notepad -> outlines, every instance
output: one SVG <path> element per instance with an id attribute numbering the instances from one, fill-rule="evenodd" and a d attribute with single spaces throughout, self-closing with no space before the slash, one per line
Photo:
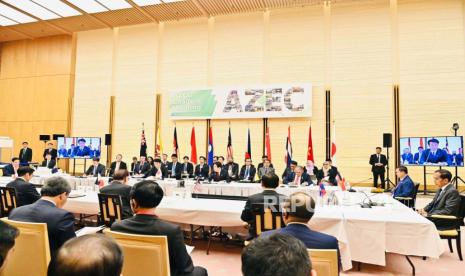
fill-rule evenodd
<path id="1" fill-rule="evenodd" d="M 104 226 L 100 226 L 96 227 L 85 227 L 75 232 L 77 237 L 78 237 L 90 234 L 94 234 L 104 229 L 106 227 Z"/>

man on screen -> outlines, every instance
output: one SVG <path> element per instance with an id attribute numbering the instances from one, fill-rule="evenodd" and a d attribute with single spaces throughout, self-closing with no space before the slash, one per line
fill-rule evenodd
<path id="1" fill-rule="evenodd" d="M 74 151 L 74 156 L 77 157 L 87 157 L 91 155 L 90 150 L 91 149 L 87 146 L 86 145 L 86 141 L 84 138 L 80 138 L 78 141 L 78 146 Z"/>
<path id="2" fill-rule="evenodd" d="M 413 159 L 414 157 L 411 152 L 410 148 L 405 148 L 401 157 L 402 159 L 402 164 L 411 164 L 413 163 Z"/>
<path id="3" fill-rule="evenodd" d="M 75 155 L 75 151 L 76 147 L 75 144 L 71 144 L 70 147 L 70 149 L 68 149 L 68 157 L 73 158 Z"/>
<path id="4" fill-rule="evenodd" d="M 65 145 L 63 143 L 61 146 L 60 144 L 60 149 L 58 151 L 58 157 L 60 158 L 64 158 L 68 157 L 68 150 L 67 150 Z"/>
<path id="5" fill-rule="evenodd" d="M 453 165 L 458 166 L 463 166 L 464 164 L 463 148 L 459 148 L 458 151 L 458 152 L 455 156 L 455 164 Z"/>
<path id="6" fill-rule="evenodd" d="M 422 154 L 424 150 L 424 148 L 420 146 L 419 148 L 418 146 L 418 151 L 419 152 L 415 153 L 414 157 L 413 161 L 414 159 L 414 164 L 422 164 L 420 163 Z"/>
<path id="7" fill-rule="evenodd" d="M 447 160 L 447 153 L 443 150 L 439 148 L 439 142 L 440 141 L 435 138 L 433 138 L 428 141 L 429 148 L 423 151 L 420 163 L 426 165 L 432 165 L 430 164 L 446 166 L 448 165 Z"/>

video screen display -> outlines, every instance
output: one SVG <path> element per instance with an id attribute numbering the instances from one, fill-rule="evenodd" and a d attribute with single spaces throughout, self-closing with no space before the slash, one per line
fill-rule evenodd
<path id="1" fill-rule="evenodd" d="M 95 157 L 101 157 L 101 139 L 94 137 L 59 137 L 57 141 L 57 152 L 58 158 L 74 158 L 91 159 Z"/>
<path id="2" fill-rule="evenodd" d="M 409 166 L 448 166 L 455 167 L 453 166 L 464 167 L 463 144 L 463 136 L 443 136 L 439 137 L 410 137 L 400 138 L 400 163 Z"/>

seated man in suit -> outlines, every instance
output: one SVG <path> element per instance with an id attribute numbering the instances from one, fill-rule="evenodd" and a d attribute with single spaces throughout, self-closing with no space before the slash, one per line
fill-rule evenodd
<path id="1" fill-rule="evenodd" d="M 28 147 L 28 142 L 23 142 L 22 144 L 23 148 L 21 149 L 19 155 L 21 165 L 22 164 L 26 165 L 32 161 L 32 149 Z"/>
<path id="2" fill-rule="evenodd" d="M 189 178 L 192 178 L 194 173 L 194 169 L 193 164 L 189 162 L 189 157 L 184 155 L 183 160 L 181 175 L 183 175 L 181 176 L 188 175 Z"/>
<path id="3" fill-rule="evenodd" d="M 84 176 L 90 176 L 94 177 L 101 176 L 105 176 L 105 167 L 104 165 L 99 163 L 100 159 L 101 158 L 95 157 L 93 159 L 93 163 L 87 170 Z"/>
<path id="4" fill-rule="evenodd" d="M 31 167 L 23 166 L 18 169 L 18 178 L 7 184 L 6 187 L 14 188 L 16 190 L 17 200 L 17 207 L 31 204 L 37 201 L 40 197 L 40 196 L 36 189 L 29 181 L 32 179 L 34 171 Z"/>
<path id="5" fill-rule="evenodd" d="M 47 276 L 81 276 L 85 275 L 102 276 L 121 276 L 124 258 L 121 247 L 113 239 L 108 236 L 100 234 L 90 234 L 81 236 L 66 242 L 59 250 L 56 258 L 51 260 L 48 269 Z"/>
<path id="6" fill-rule="evenodd" d="M 132 159 L 131 168 L 131 172 L 134 172 L 135 166 L 137 165 L 138 161 L 137 157 L 135 155 Z"/>
<path id="7" fill-rule="evenodd" d="M 269 162 L 269 159 L 267 155 L 263 155 L 262 158 L 262 162 L 258 164 L 257 168 L 258 172 L 262 166 L 263 167 L 267 159 Z M 273 163 L 272 165 L 270 161 L 269 167 L 273 168 Z"/>
<path id="8" fill-rule="evenodd" d="M 247 223 L 249 230 L 249 235 L 248 239 L 256 238 L 256 230 L 254 226 L 255 222 L 255 217 L 252 211 L 252 204 L 258 203 L 261 204 L 279 204 L 281 207 L 281 203 L 286 199 L 286 196 L 276 192 L 276 189 L 279 185 L 279 177 L 274 174 L 267 174 L 262 177 L 261 181 L 263 192 L 256 194 L 250 196 L 247 200 L 244 208 L 241 215 L 241 220 Z"/>
<path id="9" fill-rule="evenodd" d="M 291 182 L 294 180 L 295 176 L 295 175 L 294 171 L 298 164 L 296 161 L 291 161 L 290 163 L 290 167 L 286 167 L 286 168 L 282 175 L 283 184 L 288 184 L 286 183 Z"/>
<path id="10" fill-rule="evenodd" d="M 164 195 L 162 188 L 155 181 L 144 180 L 134 185 L 131 192 L 131 205 L 135 214 L 132 218 L 126 219 L 120 222 L 115 222 L 111 228 L 112 231 L 143 235 L 160 235 L 167 236 L 168 244 L 168 249 L 171 275 L 207 275 L 207 271 L 200 267 L 194 267 L 192 260 L 186 250 L 183 234 L 179 226 L 164 221 L 158 218 L 156 214 L 156 208 L 160 203 Z"/>
<path id="11" fill-rule="evenodd" d="M 68 150 L 67 150 L 65 145 L 63 144 L 59 146 L 61 147 L 60 148 L 57 153 L 59 158 L 65 158 L 69 157 L 68 154 Z"/>
<path id="12" fill-rule="evenodd" d="M 304 168 L 304 172 L 308 174 L 309 176 L 314 175 L 315 177 L 318 173 L 318 169 L 317 166 L 315 166 L 314 162 L 310 160 L 307 160 L 306 166 Z"/>
<path id="13" fill-rule="evenodd" d="M 162 164 L 166 167 L 168 166 L 168 162 L 169 164 L 167 157 L 168 159 L 168 155 L 166 154 L 162 154 Z"/>
<path id="14" fill-rule="evenodd" d="M 442 169 L 435 171 L 433 178 L 434 178 L 435 185 L 439 188 L 434 197 L 432 201 L 427 206 L 417 212 L 424 216 L 439 215 L 448 215 L 457 216 L 459 211 L 460 203 L 460 199 L 459 192 L 455 188 L 450 182 L 452 178 L 452 174 L 447 170 Z M 435 222 L 436 226 L 439 230 L 446 230 L 451 228 L 451 225 L 446 221 L 440 220 L 436 221 L 432 220 Z"/>
<path id="15" fill-rule="evenodd" d="M 421 164 L 420 161 L 422 154 L 424 150 L 424 148 L 420 146 L 419 148 L 418 146 L 418 152 L 414 154 L 414 156 L 413 163 L 416 164 Z"/>
<path id="16" fill-rule="evenodd" d="M 47 142 L 47 147 L 44 151 L 43 156 L 44 160 L 46 158 L 46 154 L 49 153 L 52 155 L 52 159 L 55 160 L 56 160 L 57 156 L 57 150 L 53 148 L 53 143 L 49 142 L 48 144 Z M 68 152 L 68 156 L 71 156 L 69 153 Z M 70 146 L 73 147 L 73 145 Z M 71 155 L 73 156 L 75 155 Z"/>
<path id="17" fill-rule="evenodd" d="M 154 179 L 158 180 L 162 180 L 167 177 L 168 173 L 167 169 L 166 168 L 162 163 L 162 162 L 159 158 L 155 158 L 157 159 L 154 159 L 154 165 L 151 169 L 146 175 L 145 177 L 150 177 L 150 176 L 154 177 Z"/>
<path id="18" fill-rule="evenodd" d="M 411 152 L 410 149 L 411 148 L 406 148 L 403 150 L 403 154 L 401 155 L 402 163 L 403 164 L 407 165 L 409 164 L 413 164 L 414 157 Z"/>
<path id="19" fill-rule="evenodd" d="M 423 151 L 420 162 L 422 164 L 428 165 L 429 164 L 433 164 L 447 166 L 447 153 L 443 150 L 439 148 L 439 140 L 438 140 L 434 138 L 428 141 L 429 148 Z"/>
<path id="20" fill-rule="evenodd" d="M 396 175 L 400 181 L 399 181 L 397 185 L 392 192 L 394 198 L 399 197 L 414 197 L 415 187 L 414 183 L 408 174 L 408 170 L 407 167 L 400 165 L 396 170 Z"/>
<path id="21" fill-rule="evenodd" d="M 331 164 L 330 160 L 326 160 L 323 164 L 323 168 L 318 171 L 317 177 L 319 181 L 325 183 L 323 184 L 337 186 L 337 182 L 336 178 L 339 174 L 337 169 L 336 167 L 332 167 Z"/>
<path id="22" fill-rule="evenodd" d="M 217 182 L 222 181 L 224 181 L 228 179 L 227 171 L 222 169 L 222 166 L 220 162 L 219 161 L 215 163 L 214 163 L 212 171 L 209 177 L 209 181 Z"/>
<path id="23" fill-rule="evenodd" d="M 74 158 L 75 150 L 76 146 L 75 148 L 75 144 L 71 144 L 70 147 L 70 149 L 68 149 L 68 157 L 73 158 Z"/>
<path id="24" fill-rule="evenodd" d="M 316 271 L 312 269 L 312 264 L 305 246 L 301 241 L 290 235 L 276 233 L 266 237 L 260 237 L 250 244 L 243 250 L 241 258 L 242 260 L 242 275 L 245 276 L 273 275 L 280 276 L 317 276 Z"/>
<path id="25" fill-rule="evenodd" d="M 129 172 L 124 169 L 120 169 L 115 172 L 113 176 L 113 181 L 108 185 L 100 189 L 100 193 L 104 194 L 119 195 L 121 196 L 122 204 L 122 215 L 123 219 L 127 218 L 132 217 L 132 212 L 130 204 L 130 196 L 131 186 L 128 185 Z"/>
<path id="26" fill-rule="evenodd" d="M 298 192 L 293 194 L 284 202 L 283 209 L 283 219 L 286 225 L 286 227 L 276 230 L 269 231 L 262 233 L 263 237 L 269 236 L 275 233 L 278 233 L 290 235 L 300 240 L 310 249 L 333 249 L 338 251 L 339 262 L 340 264 L 340 258 L 338 241 L 335 237 L 312 230 L 308 224 L 315 212 L 315 202 L 311 196 L 303 192 Z"/>
<path id="27" fill-rule="evenodd" d="M 252 161 L 250 158 L 246 158 L 248 159 L 245 159 L 245 165 L 243 165 L 240 171 L 239 178 L 241 180 L 252 182 L 253 182 L 255 178 L 256 170 L 254 166 L 252 165 Z"/>
<path id="28" fill-rule="evenodd" d="M 287 181 L 286 185 L 287 185 L 308 186 L 314 184 L 307 173 L 306 174 L 301 166 L 296 166 L 296 168 L 294 170 L 294 179 L 291 181 Z"/>
<path id="29" fill-rule="evenodd" d="M 121 169 L 122 170 L 127 170 L 127 166 L 125 162 L 123 161 L 122 160 L 122 156 L 121 154 L 117 154 L 116 156 L 116 160 L 115 161 L 111 163 L 110 168 L 109 176 L 111 177 L 112 176 L 116 173 L 115 172 Z"/>
<path id="30" fill-rule="evenodd" d="M 207 179 L 209 175 L 209 167 L 206 163 L 206 159 L 204 156 L 200 156 L 199 159 L 199 164 L 196 165 L 194 173 L 195 178 L 203 179 Z"/>
<path id="31" fill-rule="evenodd" d="M 8 260 L 8 258 L 9 254 L 14 247 L 15 245 L 15 239 L 19 236 L 20 232 L 19 231 L 16 227 L 5 222 L 0 220 L 0 274 L 1 274 L 4 267 Z"/>
<path id="32" fill-rule="evenodd" d="M 140 156 L 139 160 L 140 160 L 135 166 L 133 172 L 134 175 L 140 176 L 144 176 L 149 172 L 151 168 L 150 164 L 146 161 L 146 156 Z"/>
<path id="33" fill-rule="evenodd" d="M 260 181 L 262 177 L 267 174 L 275 174 L 275 170 L 272 166 L 272 165 L 268 159 L 267 159 L 263 162 L 263 166 L 258 169 L 258 176 Z"/>
<path id="34" fill-rule="evenodd" d="M 17 171 L 20 165 L 20 159 L 16 157 L 13 157 L 10 164 L 6 165 L 3 169 L 3 176 L 12 176 L 16 177 L 17 175 Z"/>
<path id="35" fill-rule="evenodd" d="M 91 155 L 91 149 L 87 146 L 86 145 L 86 141 L 84 138 L 80 138 L 79 140 L 78 138 L 78 148 L 77 146 L 74 150 L 74 156 L 77 157 L 90 157 Z"/>
<path id="36" fill-rule="evenodd" d="M 223 156 L 218 156 L 217 161 L 213 161 L 215 162 L 219 162 L 223 165 L 221 166 L 225 165 L 225 160 Z"/>
<path id="37" fill-rule="evenodd" d="M 227 163 L 223 165 L 223 170 L 225 170 L 228 176 L 228 181 L 235 181 L 239 179 L 239 165 L 236 163 L 234 161 L 232 156 L 229 156 L 227 159 Z"/>
<path id="38" fill-rule="evenodd" d="M 167 167 L 168 171 L 168 177 L 172 178 L 181 179 L 182 171 L 182 165 L 178 162 L 178 158 L 177 154 L 172 154 L 171 156 L 172 162 L 169 162 Z"/>
<path id="39" fill-rule="evenodd" d="M 51 153 L 47 153 L 44 161 L 42 161 L 41 166 L 46 168 L 51 169 L 55 168 L 56 164 L 56 161 L 52 159 L 52 157 Z"/>
<path id="40" fill-rule="evenodd" d="M 41 190 L 41 199 L 32 204 L 13 209 L 9 216 L 9 220 L 39 223 L 46 223 L 51 254 L 53 259 L 57 251 L 66 241 L 75 237 L 74 226 L 74 218 L 73 214 L 62 209 L 65 204 L 66 204 L 71 188 L 67 180 L 61 177 L 51 177 L 46 180 L 44 185 Z"/>

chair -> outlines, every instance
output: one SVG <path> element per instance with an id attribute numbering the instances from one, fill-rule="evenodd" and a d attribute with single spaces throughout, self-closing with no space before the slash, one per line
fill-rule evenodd
<path id="1" fill-rule="evenodd" d="M 259 203 L 253 203 L 252 206 L 252 212 L 255 217 L 254 225 L 255 227 L 257 237 L 263 232 L 271 230 L 280 229 L 284 224 L 282 217 L 282 213 L 281 209 L 279 205 L 271 205 L 267 204 L 267 205 Z"/>
<path id="2" fill-rule="evenodd" d="M 415 208 L 416 199 L 420 184 L 418 183 L 416 183 L 414 189 L 414 193 L 412 197 L 395 197 L 395 199 L 399 201 L 403 204 L 410 208 Z"/>
<path id="3" fill-rule="evenodd" d="M 2 217 L 8 217 L 10 213 L 13 209 L 17 207 L 17 200 L 16 191 L 14 188 L 8 187 L 0 187 L 0 213 Z"/>
<path id="4" fill-rule="evenodd" d="M 47 269 L 50 259 L 50 252 L 47 227 L 46 223 L 32 223 L 13 221 L 6 218 L 2 218 L 3 221 L 18 228 L 20 233 L 16 241 L 14 249 L 11 253 L 3 271 L 0 275 L 11 276 L 21 276 L 28 275 L 47 276 Z"/>
<path id="5" fill-rule="evenodd" d="M 115 195 L 105 194 L 99 193 L 98 195 L 100 211 L 100 222 L 109 228 L 116 221 L 122 221 L 122 201 L 120 195 Z"/>
<path id="6" fill-rule="evenodd" d="M 106 229 L 102 232 L 116 240 L 116 241 L 122 248 L 124 256 L 123 275 L 141 275 L 141 271 L 144 276 L 170 276 L 170 267 L 169 258 L 167 236 L 138 235 L 116 232 Z"/>
<path id="7" fill-rule="evenodd" d="M 307 249 L 312 264 L 312 268 L 316 271 L 318 276 L 336 276 L 339 274 L 338 267 L 338 259 L 337 250 L 331 249 L 333 250 L 315 249 Z"/>
<path id="8" fill-rule="evenodd" d="M 447 239 L 449 247 L 451 253 L 453 253 L 452 240 L 455 239 L 456 243 L 457 251 L 460 261 L 464 261 L 463 260 L 461 249 L 461 231 L 460 227 L 465 225 L 464 223 L 465 211 L 465 195 L 460 195 L 460 205 L 459 209 L 458 216 L 444 215 L 433 215 L 426 217 L 434 222 L 442 221 L 446 221 L 451 224 L 451 228 L 444 230 L 438 230 L 439 236 L 440 234 L 441 239 Z"/>

